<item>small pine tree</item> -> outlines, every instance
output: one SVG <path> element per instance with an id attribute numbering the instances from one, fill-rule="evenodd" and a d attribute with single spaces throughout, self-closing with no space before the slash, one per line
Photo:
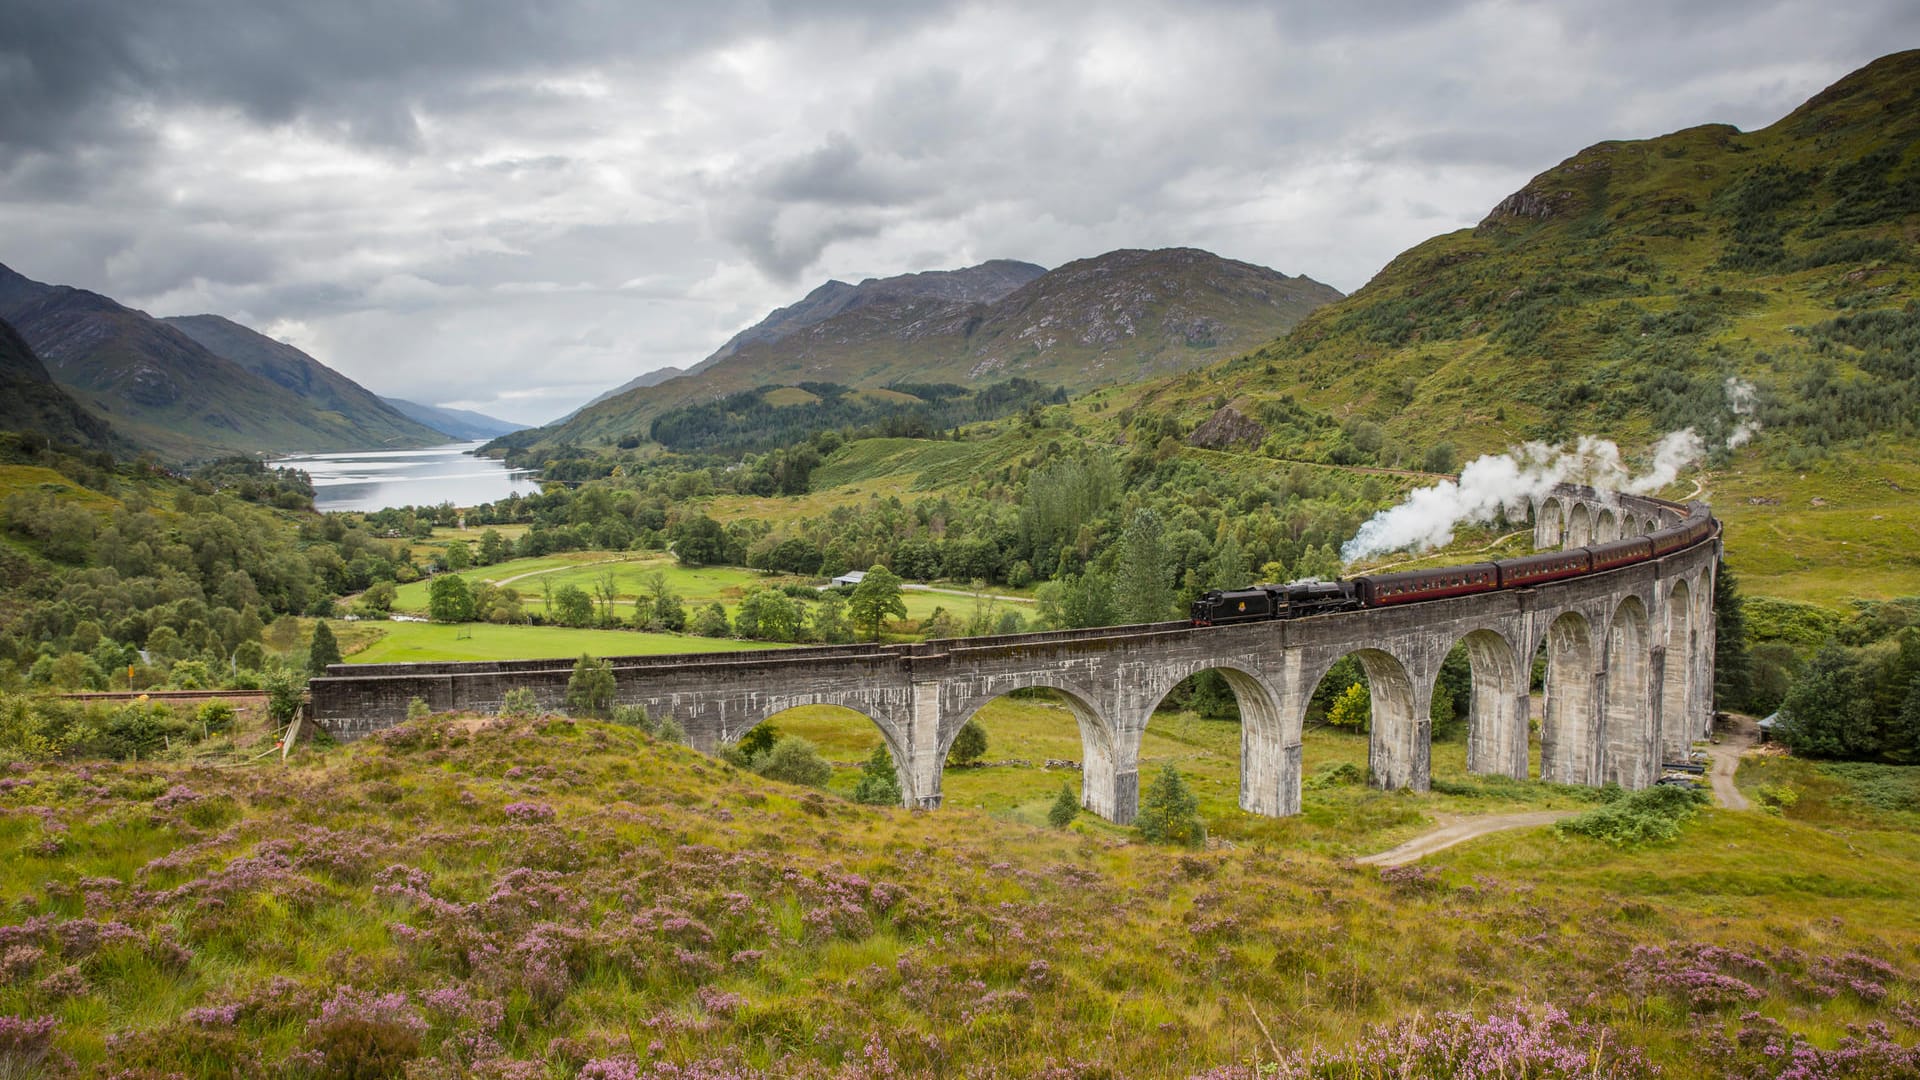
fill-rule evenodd
<path id="1" fill-rule="evenodd" d="M 417 696 L 410 699 L 407 708 L 407 719 L 411 721 L 425 718 L 431 715 L 432 710 L 425 700 Z"/>
<path id="2" fill-rule="evenodd" d="M 615 701 L 616 685 L 611 663 L 603 659 L 598 660 L 583 654 L 576 663 L 566 691 L 566 703 L 569 711 L 589 716 L 600 717 L 607 715 Z"/>
<path id="3" fill-rule="evenodd" d="M 309 675 L 315 677 L 324 676 L 328 665 L 341 663 L 343 659 L 336 639 L 327 622 L 323 620 L 316 624 L 310 645 L 307 670 Z"/>
<path id="4" fill-rule="evenodd" d="M 1197 801 L 1174 767 L 1168 763 L 1143 796 L 1135 825 L 1142 838 L 1152 843 L 1167 844 L 1197 849 L 1204 846 L 1206 834 L 1204 825 L 1197 815 Z"/>
<path id="5" fill-rule="evenodd" d="M 988 734 L 975 718 L 969 718 L 955 737 L 948 756 L 949 763 L 960 765 L 969 765 L 978 761 L 988 750 Z"/>
<path id="6" fill-rule="evenodd" d="M 860 804 L 900 806 L 904 800 L 893 760 L 886 745 L 882 743 L 876 747 L 863 766 L 861 778 L 853 791 L 853 800 Z"/>
<path id="7" fill-rule="evenodd" d="M 1070 825 L 1080 811 L 1079 802 L 1068 785 L 1064 783 L 1059 794 L 1048 811 L 1048 823 L 1055 828 L 1065 828 Z"/>

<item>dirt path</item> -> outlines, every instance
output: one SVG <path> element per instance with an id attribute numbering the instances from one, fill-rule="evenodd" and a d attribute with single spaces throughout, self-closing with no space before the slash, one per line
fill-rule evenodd
<path id="1" fill-rule="evenodd" d="M 1356 859 L 1358 864 L 1392 867 L 1413 862 L 1429 854 L 1477 837 L 1499 831 L 1545 825 L 1574 815 L 1577 811 L 1540 811 L 1508 814 L 1482 815 L 1445 822 L 1441 827 L 1414 838 L 1389 851 Z"/>
<path id="2" fill-rule="evenodd" d="M 978 594 L 965 590 L 946 588 L 914 583 L 902 583 L 901 588 L 908 591 L 928 592 L 970 598 L 977 595 L 984 599 L 1027 604 L 1035 604 L 1035 598 L 998 594 Z"/>
<path id="3" fill-rule="evenodd" d="M 1735 810 L 1750 809 L 1750 803 L 1735 785 L 1734 776 L 1743 753 L 1757 739 L 1757 728 L 1752 718 L 1736 714 L 1728 714 L 1729 725 L 1720 735 L 1720 741 L 1709 746 L 1708 751 L 1712 762 L 1709 775 L 1716 799 L 1722 807 Z"/>

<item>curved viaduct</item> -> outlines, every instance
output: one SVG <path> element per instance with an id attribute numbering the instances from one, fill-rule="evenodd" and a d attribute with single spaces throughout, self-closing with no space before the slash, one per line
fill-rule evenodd
<path id="1" fill-rule="evenodd" d="M 1314 688 L 1336 660 L 1354 654 L 1373 691 L 1369 781 L 1378 787 L 1426 790 L 1430 782 L 1430 700 L 1443 660 L 1456 643 L 1465 643 L 1473 669 L 1467 767 L 1476 773 L 1528 777 L 1529 685 L 1535 655 L 1547 652 L 1541 777 L 1556 782 L 1644 787 L 1658 777 L 1662 759 L 1683 753 L 1711 724 L 1714 577 L 1720 546 L 1717 527 L 1708 539 L 1661 557 L 1540 585 L 1389 607 L 1212 627 L 1177 622 L 894 645 L 823 646 L 766 652 L 613 658 L 619 700 L 680 721 L 694 746 L 710 752 L 786 708 L 814 704 L 844 706 L 870 717 L 892 751 L 907 806 L 938 807 L 946 752 L 964 722 L 989 701 L 1017 690 L 1048 688 L 1065 697 L 1083 741 L 1083 805 L 1111 821 L 1131 823 L 1137 809 L 1140 744 L 1152 712 L 1177 684 L 1200 671 L 1219 670 L 1235 692 L 1242 716 L 1240 805 L 1250 812 L 1281 817 L 1301 810 L 1303 723 Z M 311 682 L 314 718 L 337 737 L 348 738 L 397 723 L 416 696 L 437 710 L 497 711 L 508 689 L 530 687 L 545 706 L 561 706 L 572 661 L 336 665 Z M 1573 548 L 1678 524 L 1686 506 L 1563 486 L 1532 505 L 1536 548 Z"/>

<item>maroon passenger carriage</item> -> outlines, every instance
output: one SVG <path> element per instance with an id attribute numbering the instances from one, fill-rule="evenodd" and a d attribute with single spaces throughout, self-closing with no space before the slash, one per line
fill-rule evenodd
<path id="1" fill-rule="evenodd" d="M 1514 588 L 1525 588 L 1584 574 L 1607 571 L 1664 556 L 1713 538 L 1719 529 L 1704 504 L 1662 503 L 1667 508 L 1686 511 L 1682 521 L 1645 536 L 1632 537 L 1565 551 L 1545 552 L 1499 561 L 1359 577 L 1339 582 L 1305 582 L 1207 593 L 1192 604 L 1191 617 L 1194 626 L 1297 617 L 1354 608 L 1376 608 Z"/>

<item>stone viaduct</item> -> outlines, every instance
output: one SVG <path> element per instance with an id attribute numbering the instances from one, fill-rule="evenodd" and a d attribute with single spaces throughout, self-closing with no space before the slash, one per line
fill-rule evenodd
<path id="1" fill-rule="evenodd" d="M 1430 700 L 1443 660 L 1456 643 L 1465 643 L 1473 670 L 1467 765 L 1474 773 L 1529 776 L 1529 685 L 1535 656 L 1547 653 L 1540 776 L 1561 783 L 1645 786 L 1711 724 L 1713 581 L 1720 545 L 1717 527 L 1708 539 L 1652 560 L 1544 584 L 1390 607 L 1209 627 L 1177 622 L 894 645 L 823 646 L 761 652 L 612 658 L 620 699 L 678 719 L 695 747 L 712 752 L 778 712 L 808 704 L 844 706 L 871 718 L 892 752 L 908 807 L 938 807 L 945 756 L 960 727 L 986 703 L 1017 690 L 1044 688 L 1058 693 L 1077 720 L 1083 744 L 1083 805 L 1111 821 L 1130 823 L 1138 807 L 1140 742 L 1155 707 L 1183 680 L 1206 669 L 1220 671 L 1237 697 L 1242 717 L 1240 805 L 1250 812 L 1279 817 L 1301 811 L 1303 726 L 1310 697 L 1331 665 L 1355 655 L 1373 691 L 1369 781 L 1378 787 L 1426 790 L 1430 782 Z M 349 738 L 398 723 L 415 696 L 437 710 L 497 711 L 508 690 L 526 686 L 545 706 L 561 706 L 572 661 L 336 665 L 311 683 L 314 719 L 337 737 Z M 1562 486 L 1532 505 L 1536 548 L 1572 548 L 1673 526 L 1688 510 L 1673 504 Z"/>

